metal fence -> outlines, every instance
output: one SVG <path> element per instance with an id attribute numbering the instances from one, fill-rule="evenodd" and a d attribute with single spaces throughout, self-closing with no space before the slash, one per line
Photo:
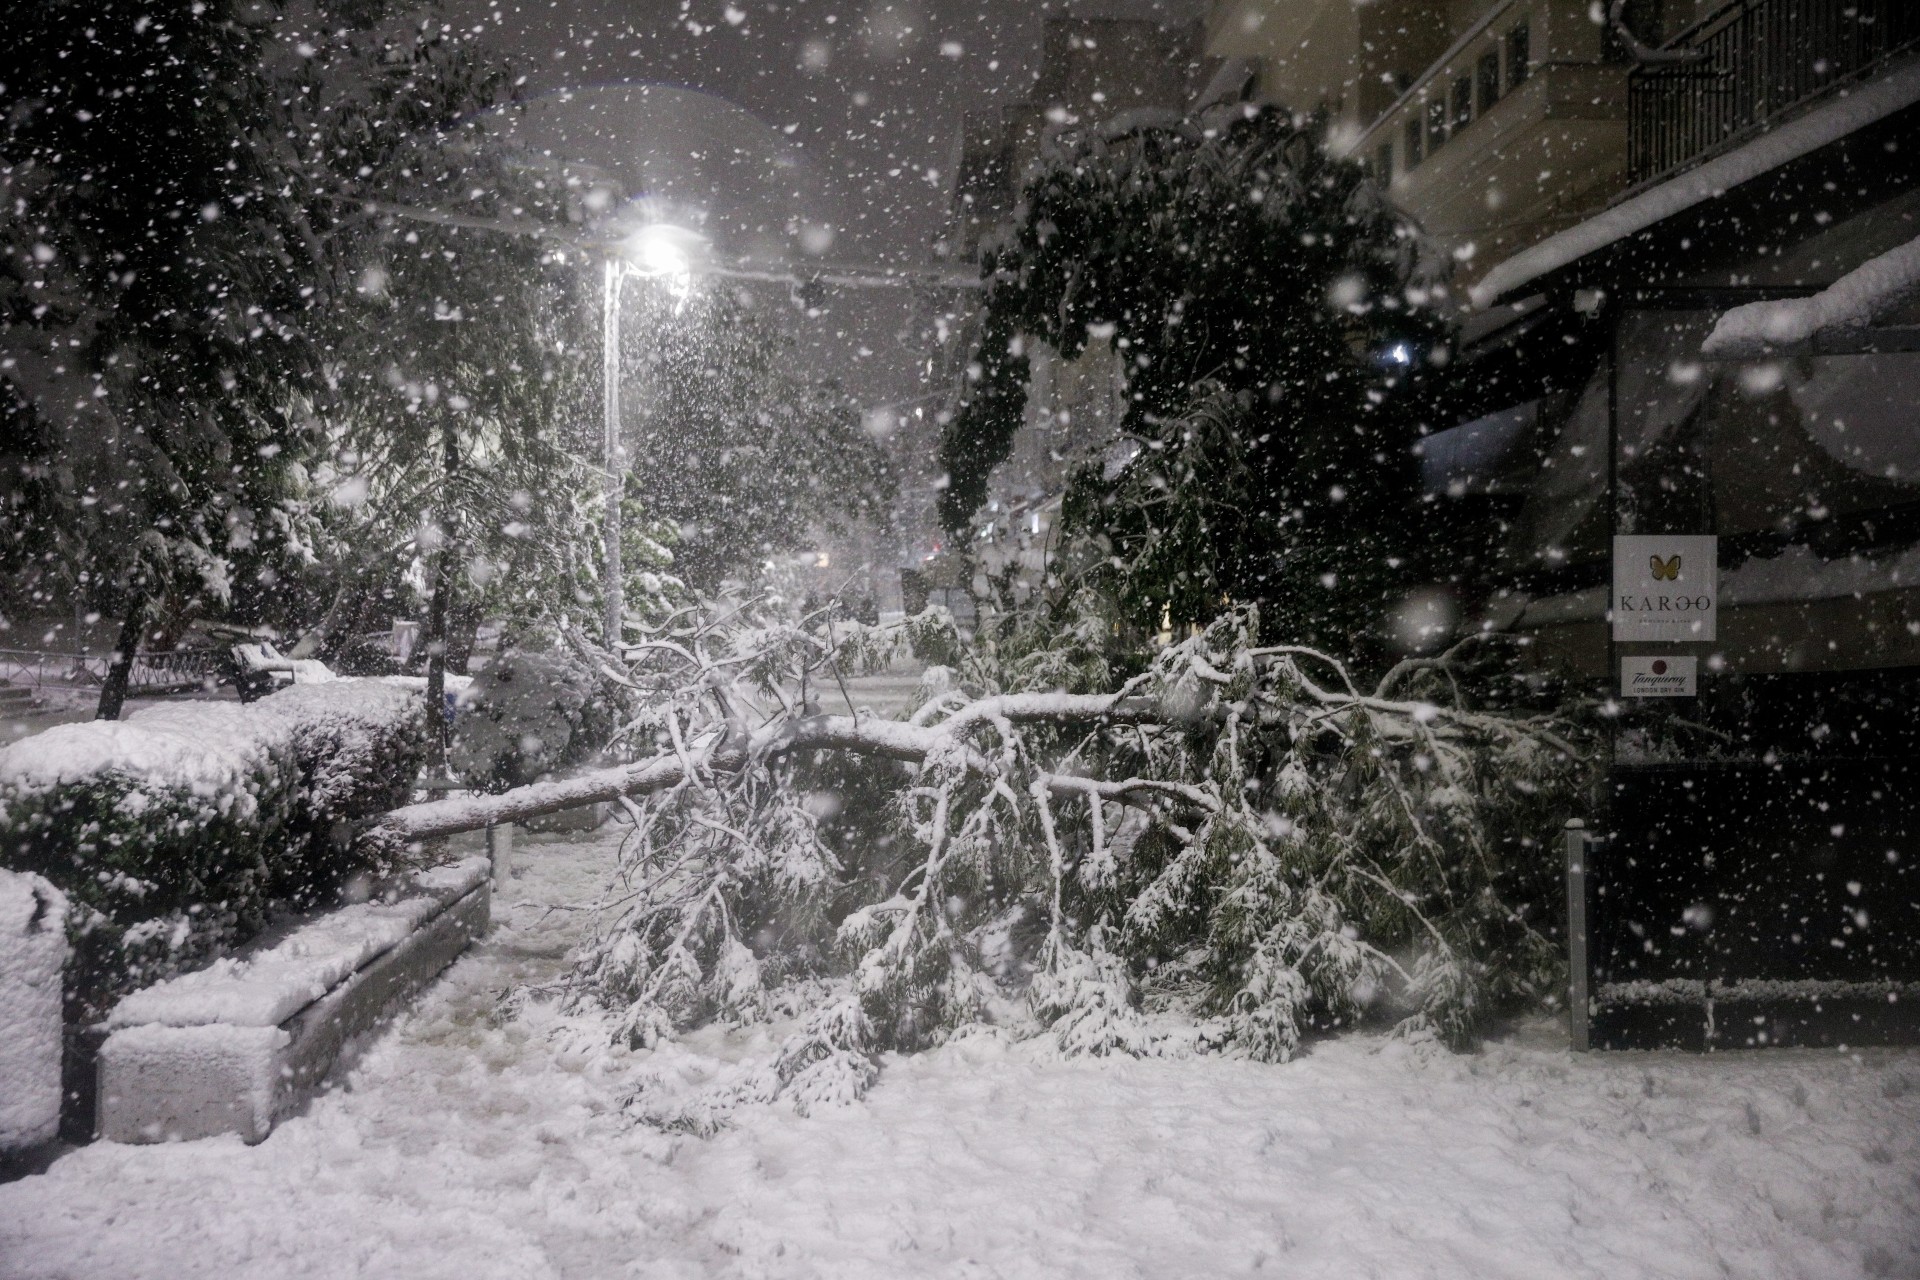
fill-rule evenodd
<path id="1" fill-rule="evenodd" d="M 0 649 L 0 683 L 38 688 L 97 686 L 104 680 L 110 659 L 107 654 L 83 654 L 30 650 Z M 129 691 L 140 695 L 197 689 L 221 677 L 227 658 L 223 651 L 208 649 L 186 649 L 162 652 L 137 653 L 129 677 Z"/>
<path id="2" fill-rule="evenodd" d="M 1920 0 L 1735 0 L 1672 38 L 1666 49 L 1698 51 L 1696 61 L 1638 66 L 1629 75 L 1629 169 L 1634 185 L 1652 182 L 1763 129 L 1770 121 L 1869 73 L 1898 54 L 1920 47 Z"/>

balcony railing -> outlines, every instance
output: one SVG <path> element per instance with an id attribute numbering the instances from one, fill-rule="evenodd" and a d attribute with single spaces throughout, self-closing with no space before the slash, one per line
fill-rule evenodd
<path id="1" fill-rule="evenodd" d="M 1695 61 L 1637 66 L 1629 76 L 1629 162 L 1631 182 L 1636 186 L 1659 179 L 1764 128 L 1771 121 L 1847 83 L 1863 77 L 1894 56 L 1920 46 L 1920 0 L 1734 0 L 1669 41 L 1666 49 L 1699 51 Z"/>

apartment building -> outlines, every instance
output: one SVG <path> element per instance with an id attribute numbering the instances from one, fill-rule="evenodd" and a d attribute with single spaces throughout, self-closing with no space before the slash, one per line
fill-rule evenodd
<path id="1" fill-rule="evenodd" d="M 1326 110 L 1332 119 L 1334 146 L 1362 158 L 1388 181 L 1393 198 L 1454 254 L 1458 280 L 1470 284 L 1495 263 L 1587 217 L 1630 187 L 1628 83 L 1636 45 L 1655 46 L 1709 7 L 1701 0 L 1634 0 L 1611 22 L 1606 5 L 1575 0 L 1220 0 L 1207 22 L 1207 52 L 1246 63 L 1254 97 L 1302 111 Z"/>

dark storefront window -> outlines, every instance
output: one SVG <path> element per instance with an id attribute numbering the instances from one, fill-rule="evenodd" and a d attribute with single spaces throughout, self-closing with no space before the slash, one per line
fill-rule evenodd
<path id="1" fill-rule="evenodd" d="M 1696 354 L 1714 319 L 1708 312 L 1641 312 L 1622 321 L 1617 396 L 1617 533 L 1714 533 L 1720 544 L 1722 614 L 1719 638 L 1700 655 L 1717 671 L 1740 674 L 1866 670 L 1920 664 L 1920 390 L 1920 354 L 1834 355 L 1739 363 L 1702 361 Z"/>
<path id="2" fill-rule="evenodd" d="M 1596 1042 L 1618 1046 L 1866 1043 L 1901 1032 L 1879 985 L 1920 974 L 1920 591 L 1920 354 L 1802 356 L 1743 362 L 1708 362 L 1697 355 L 1715 317 L 1710 311 L 1639 311 L 1621 318 L 1613 383 L 1613 529 L 1622 534 L 1714 534 L 1718 541 L 1718 631 L 1712 642 L 1612 645 L 1611 691 L 1621 656 L 1686 656 L 1698 661 L 1696 697 L 1617 700 L 1604 847 L 1595 854 L 1590 895 L 1597 985 Z"/>

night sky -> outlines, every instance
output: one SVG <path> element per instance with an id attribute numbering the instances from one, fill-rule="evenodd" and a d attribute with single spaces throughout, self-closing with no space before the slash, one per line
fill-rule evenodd
<path id="1" fill-rule="evenodd" d="M 963 112 L 1022 97 L 1037 71 L 1042 19 L 1049 15 L 1145 17 L 1167 22 L 1192 21 L 1205 8 L 1199 0 L 1116 0 L 1070 4 L 1055 0 L 448 0 L 448 20 L 513 62 L 534 105 L 531 128 L 583 160 L 614 171 L 632 191 L 642 187 L 705 208 L 713 241 L 722 251 L 849 263 L 932 263 L 946 208 Z M 822 374 L 838 376 L 868 405 L 905 401 L 927 391 L 918 368 L 928 352 L 920 330 L 928 312 L 899 291 L 845 290 L 827 295 L 821 314 L 803 322 L 803 348 Z"/>

